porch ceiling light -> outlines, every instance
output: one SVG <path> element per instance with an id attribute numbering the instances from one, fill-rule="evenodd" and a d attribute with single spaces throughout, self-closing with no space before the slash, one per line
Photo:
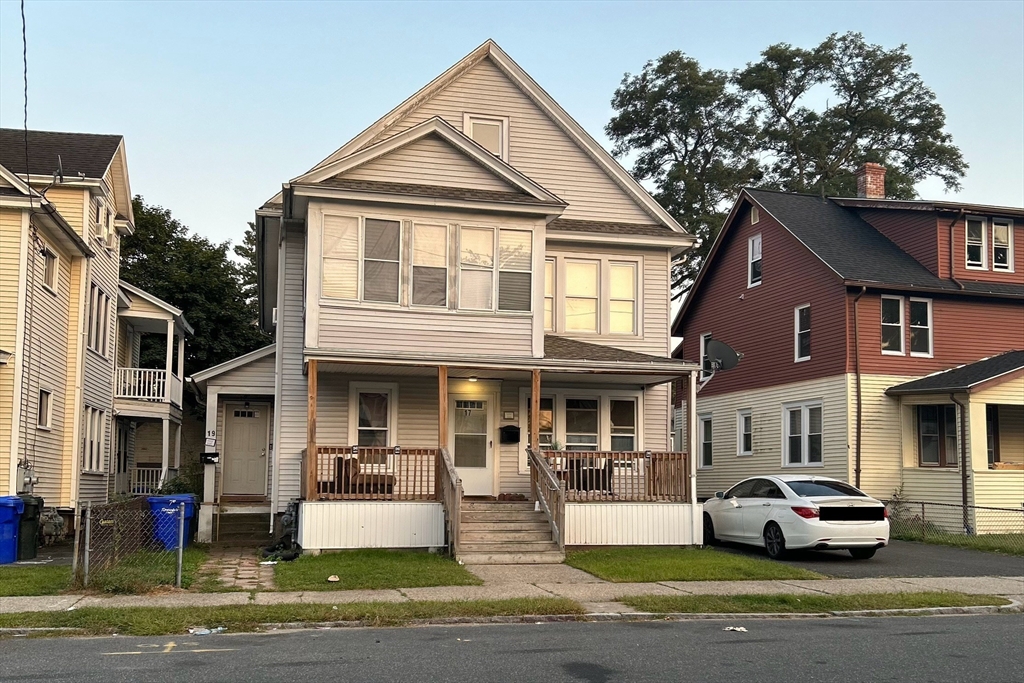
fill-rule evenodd
<path id="1" fill-rule="evenodd" d="M 477 382 L 478 378 L 475 376 L 470 376 L 468 379 L 469 382 Z"/>

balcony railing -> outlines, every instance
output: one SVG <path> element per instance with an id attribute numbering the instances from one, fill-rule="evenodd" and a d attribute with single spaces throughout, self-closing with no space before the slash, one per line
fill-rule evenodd
<path id="1" fill-rule="evenodd" d="M 142 368 L 117 368 L 115 382 L 115 397 L 119 398 L 160 402 L 168 402 L 180 407 L 182 398 L 182 379 L 165 370 Z"/>
<path id="2" fill-rule="evenodd" d="M 130 468 L 130 478 L 129 493 L 136 496 L 156 494 L 161 486 L 161 477 L 162 469 L 159 465 L 146 467 L 142 466 Z M 167 478 L 168 481 L 177 477 L 177 470 L 169 467 Z"/>
<path id="3" fill-rule="evenodd" d="M 634 452 L 542 451 L 544 458 L 557 479 L 564 484 L 566 502 L 604 501 L 649 502 L 655 501 L 676 502 L 688 502 L 688 462 L 686 453 L 655 451 Z"/>

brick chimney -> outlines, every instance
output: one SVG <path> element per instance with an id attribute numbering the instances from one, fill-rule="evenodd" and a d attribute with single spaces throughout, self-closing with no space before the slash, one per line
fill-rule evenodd
<path id="1" fill-rule="evenodd" d="M 878 163 L 866 162 L 856 171 L 857 187 L 857 195 L 859 198 L 878 199 L 885 199 L 885 185 L 884 185 L 886 169 Z"/>

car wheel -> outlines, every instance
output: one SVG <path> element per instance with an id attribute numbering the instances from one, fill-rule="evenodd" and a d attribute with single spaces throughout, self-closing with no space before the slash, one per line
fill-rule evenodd
<path id="1" fill-rule="evenodd" d="M 856 548 L 848 550 L 855 560 L 866 560 L 872 558 L 876 552 L 876 548 Z"/>
<path id="2" fill-rule="evenodd" d="M 710 515 L 705 511 L 703 514 L 703 545 L 707 546 L 710 545 L 718 545 L 718 540 L 715 535 L 713 522 Z"/>
<path id="3" fill-rule="evenodd" d="M 785 539 L 781 529 L 775 522 L 771 522 L 765 527 L 763 535 L 765 548 L 770 559 L 781 559 L 785 554 L 786 550 Z"/>

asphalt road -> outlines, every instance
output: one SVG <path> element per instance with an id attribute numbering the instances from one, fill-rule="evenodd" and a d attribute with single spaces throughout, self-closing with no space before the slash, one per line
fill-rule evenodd
<path id="1" fill-rule="evenodd" d="M 0 680 L 57 683 L 179 681 L 185 683 L 219 681 L 314 682 L 503 682 L 557 681 L 597 683 L 663 681 L 741 681 L 745 683 L 776 681 L 839 682 L 843 683 L 899 681 L 1018 683 L 1024 679 L 1024 614 L 911 618 L 740 620 L 725 621 L 577 623 L 373 629 L 342 629 L 199 637 L 34 639 L 0 640 Z M 723 631 L 726 626 L 746 626 L 747 633 Z"/>
<path id="2" fill-rule="evenodd" d="M 947 546 L 892 540 L 886 548 L 879 549 L 871 560 L 854 560 L 847 551 L 792 551 L 783 562 L 830 576 L 844 578 L 979 576 L 1024 576 L 1024 557 L 1003 555 Z M 720 550 L 754 556 L 767 557 L 763 548 L 731 543 L 718 546 Z"/>

